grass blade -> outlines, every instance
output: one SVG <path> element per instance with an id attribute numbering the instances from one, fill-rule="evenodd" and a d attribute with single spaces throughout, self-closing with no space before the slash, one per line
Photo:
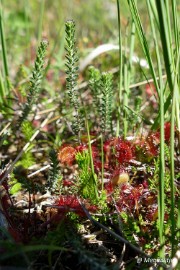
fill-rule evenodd
<path id="1" fill-rule="evenodd" d="M 5 81 L 6 81 L 5 87 L 6 85 L 6 90 L 5 94 L 8 95 L 9 95 L 9 87 L 8 80 L 9 72 L 7 60 L 7 54 L 6 47 L 5 36 L 3 24 L 2 6 L 2 3 L 0 0 L 0 36 L 2 51 L 3 67 L 4 75 L 6 79 Z"/>

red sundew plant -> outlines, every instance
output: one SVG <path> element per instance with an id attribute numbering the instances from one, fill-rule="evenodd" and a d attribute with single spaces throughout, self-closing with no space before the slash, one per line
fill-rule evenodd
<path id="1" fill-rule="evenodd" d="M 61 146 L 59 150 L 58 151 L 58 159 L 60 163 L 66 164 L 70 166 L 74 163 L 76 154 L 79 152 L 82 153 L 84 151 L 88 151 L 89 149 L 88 145 L 86 144 L 82 144 L 75 146 L 63 144 L 65 145 Z M 96 159 L 99 155 L 99 151 L 97 147 L 92 145 L 91 147 L 92 151 L 92 155 L 93 159 Z"/>
<path id="2" fill-rule="evenodd" d="M 157 218 L 157 200 L 156 195 L 148 191 L 148 183 L 145 178 L 141 183 L 131 183 L 131 177 L 129 173 L 133 160 L 139 160 L 138 152 L 135 146 L 139 146 L 139 152 L 142 152 L 152 158 L 157 157 L 159 150 L 159 130 L 152 132 L 145 138 L 128 141 L 121 138 L 112 138 L 104 142 L 103 148 L 104 164 L 104 177 L 105 179 L 104 188 L 106 204 L 106 211 L 109 208 L 112 212 L 113 195 L 115 198 L 116 204 L 120 212 L 126 211 L 127 214 L 132 216 L 136 219 L 141 215 L 143 211 L 146 211 L 145 217 L 150 227 Z M 78 171 L 78 167 L 74 166 L 77 162 L 76 156 L 78 153 L 89 152 L 89 146 L 85 143 L 79 145 L 75 144 L 65 144 L 59 148 L 57 157 L 59 162 L 65 166 L 73 166 L 71 171 L 71 177 L 66 176 L 62 182 L 64 189 L 61 195 L 55 197 L 54 202 L 50 205 L 57 207 L 55 215 L 49 220 L 49 224 L 55 224 L 69 213 L 74 213 L 80 217 L 84 217 L 86 216 L 78 198 L 83 202 L 87 210 L 92 214 L 96 213 L 102 210 L 98 201 L 94 201 L 82 195 L 78 184 L 77 178 L 72 175 Z M 101 185 L 102 162 L 101 157 L 101 147 L 97 140 L 96 142 L 91 145 L 93 164 L 95 172 L 97 176 L 97 189 L 100 195 L 99 189 Z M 17 230 L 10 226 L 9 232 L 15 240 L 17 242 L 21 241 L 21 234 Z M 168 141 L 170 132 L 170 126 L 168 122 L 165 126 L 165 140 Z M 87 173 L 91 174 L 91 167 L 89 167 Z M 5 188 L 8 189 L 7 183 L 5 183 Z M 28 233 L 24 237 L 28 239 Z"/>
<path id="3" fill-rule="evenodd" d="M 166 122 L 164 125 L 164 138 L 166 143 L 169 143 L 170 139 L 171 125 L 171 123 L 170 122 Z M 151 132 L 148 137 L 150 141 L 151 137 L 152 135 L 152 139 L 156 140 L 156 144 L 159 144 L 160 142 L 160 128 L 158 128 L 155 132 Z M 176 127 L 174 127 L 175 132 L 176 131 Z"/>
<path id="4" fill-rule="evenodd" d="M 73 212 L 80 216 L 86 216 L 82 207 L 77 197 L 73 195 L 61 195 L 57 201 L 55 202 L 55 206 L 57 206 L 59 207 L 59 211 L 64 213 Z M 98 210 L 97 206 L 91 205 L 86 201 L 84 203 L 89 212 L 96 212 Z"/>
<path id="5" fill-rule="evenodd" d="M 120 192 L 120 198 L 118 202 L 117 203 L 118 206 L 120 211 L 124 211 L 126 209 L 127 211 L 134 212 L 135 209 L 138 213 L 139 211 L 139 205 L 140 199 L 144 191 L 144 189 L 143 185 L 139 184 L 137 187 L 133 187 L 129 185 L 125 184 L 127 185 L 123 185 Z"/>
<path id="6" fill-rule="evenodd" d="M 134 148 L 132 144 L 129 141 L 123 140 L 119 137 L 120 138 L 113 138 L 109 140 L 107 140 L 104 144 L 105 160 L 105 164 L 109 164 L 116 163 L 115 161 L 116 161 L 121 164 L 128 163 L 134 156 Z"/>
<path id="7" fill-rule="evenodd" d="M 114 187 L 111 181 L 107 182 L 109 183 L 105 183 L 104 187 L 105 191 L 106 189 L 107 195 L 111 195 L 113 193 L 114 189 Z"/>
<path id="8" fill-rule="evenodd" d="M 124 188 L 121 187 L 129 183 L 129 174 L 127 168 L 127 166 L 135 159 L 139 160 L 138 151 L 149 156 L 150 158 L 154 158 L 158 155 L 159 147 L 159 143 L 157 137 L 157 133 L 152 133 L 145 138 L 141 139 L 137 139 L 134 141 L 130 141 L 124 140 L 120 137 L 116 138 L 112 138 L 104 142 L 103 148 L 104 152 L 104 171 L 108 178 L 106 177 L 108 182 L 104 187 L 107 193 L 107 195 L 112 193 L 115 186 L 119 186 L 122 190 L 121 191 L 121 196 L 124 197 L 124 203 L 128 205 L 128 200 L 132 201 L 130 207 L 132 207 L 134 203 L 137 204 L 138 200 L 138 196 L 142 195 L 142 190 L 148 189 L 148 183 L 143 181 L 142 186 L 138 186 L 138 189 L 132 188 L 128 185 L 125 189 L 127 192 L 123 193 Z M 79 152 L 89 151 L 89 148 L 87 144 L 81 144 L 79 145 L 65 145 L 61 147 L 58 153 L 58 158 L 60 162 L 69 166 L 76 162 L 76 154 Z M 94 168 L 96 173 L 100 176 L 102 168 L 101 155 L 100 146 L 96 141 L 95 145 L 91 145 L 93 162 Z M 63 185 L 70 189 L 74 185 L 74 181 L 67 180 L 63 180 Z M 127 195 L 128 189 L 132 189 L 129 195 Z M 136 148 L 137 144 L 139 148 L 137 152 Z"/>
<path id="9" fill-rule="evenodd" d="M 112 200 L 110 195 L 113 195 L 115 189 L 119 189 L 119 198 L 116 197 L 116 201 L 119 211 L 125 211 L 137 214 L 141 211 L 141 207 L 147 209 L 146 219 L 150 221 L 155 221 L 157 217 L 157 207 L 156 196 L 147 192 L 148 188 L 148 184 L 145 179 L 142 184 L 132 186 L 129 184 L 130 180 L 129 171 L 127 168 L 133 159 L 139 159 L 138 152 L 135 146 L 139 146 L 139 151 L 151 157 L 157 157 L 159 150 L 159 141 L 160 133 L 158 129 L 156 132 L 151 132 L 146 138 L 142 138 L 131 141 L 124 140 L 120 137 L 116 138 L 112 138 L 104 142 L 103 149 L 104 153 L 104 171 L 106 175 L 107 181 L 104 185 L 104 189 L 107 195 L 106 199 L 107 203 L 111 204 Z M 65 188 L 65 193 L 55 200 L 54 205 L 58 207 L 58 214 L 65 214 L 69 212 L 73 212 L 82 217 L 86 215 L 85 214 L 79 201 L 77 196 L 68 194 L 70 190 L 74 187 L 78 188 L 74 180 L 70 180 L 67 176 L 63 181 L 62 179 L 62 184 Z M 86 142 L 80 145 L 64 144 L 58 151 L 58 155 L 57 155 L 59 162 L 65 165 L 70 166 L 76 163 L 76 154 L 79 152 L 89 151 L 89 147 Z M 102 166 L 100 145 L 97 141 L 91 145 L 93 162 L 94 167 L 97 177 L 101 178 L 101 172 Z M 100 209 L 89 200 L 83 199 L 86 207 L 90 212 L 95 213 Z M 21 238 L 21 234 L 10 225 L 9 231 L 13 238 L 18 242 Z M 170 134 L 170 123 L 165 123 L 165 141 L 169 142 Z M 8 199 L 7 194 L 2 201 L 4 206 L 7 210 L 9 206 L 7 201 Z M 8 186 L 7 181 L 3 183 L 5 189 L 8 190 Z M 8 210 L 7 212 L 7 218 L 9 218 Z M 97 181 L 97 189 L 99 185 Z"/>
<path id="10" fill-rule="evenodd" d="M 115 156 L 118 161 L 120 164 L 129 162 L 132 158 L 133 160 L 133 149 L 130 142 L 121 140 L 119 137 L 118 140 L 116 144 L 115 145 Z"/>
<path id="11" fill-rule="evenodd" d="M 72 164 L 75 160 L 75 155 L 77 151 L 76 150 L 74 147 L 68 145 L 64 145 L 61 147 L 60 148 L 58 152 L 58 159 L 61 163 L 69 165 L 69 166 L 72 165 Z"/>
<path id="12" fill-rule="evenodd" d="M 148 155 L 152 157 L 156 157 L 158 155 L 159 151 L 159 140 L 156 135 L 156 134 L 153 133 L 149 135 L 146 140 L 145 144 L 146 150 Z"/>
<path id="13" fill-rule="evenodd" d="M 99 173 L 101 171 L 102 167 L 102 163 L 99 159 L 95 159 L 93 162 L 94 164 L 94 168 L 96 173 Z"/>
<path id="14" fill-rule="evenodd" d="M 165 140 L 167 142 L 169 142 L 170 138 L 171 127 L 171 123 L 170 122 L 166 122 L 164 125 Z M 174 129 L 176 130 L 176 126 Z"/>
<path id="15" fill-rule="evenodd" d="M 153 132 L 152 131 L 146 136 L 148 137 L 136 138 L 133 143 L 135 155 L 137 159 L 142 160 L 151 160 L 159 155 L 160 139 L 160 129 L 157 129 L 157 130 Z M 164 125 L 164 138 L 166 143 L 169 144 L 170 138 L 170 132 L 171 124 L 168 122 L 167 121 Z M 176 126 L 175 129 L 176 131 Z"/>
<path id="16" fill-rule="evenodd" d="M 169 143 L 170 139 L 171 125 L 171 123 L 170 122 L 166 122 L 164 125 L 164 138 L 166 143 Z M 159 129 L 154 133 L 158 141 L 160 142 L 160 129 Z M 175 132 L 176 131 L 176 127 L 174 127 Z"/>

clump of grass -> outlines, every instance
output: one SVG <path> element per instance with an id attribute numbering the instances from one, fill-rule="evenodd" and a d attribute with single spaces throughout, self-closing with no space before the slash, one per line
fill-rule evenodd
<path id="1" fill-rule="evenodd" d="M 172 9 L 172 16 L 171 18 L 170 6 L 168 3 L 163 1 L 147 2 L 148 11 L 151 27 L 155 48 L 155 53 L 157 62 L 153 59 L 149 48 L 147 39 L 145 34 L 140 16 L 138 12 L 138 8 L 135 0 L 129 1 L 128 2 L 131 14 L 135 24 L 139 40 L 149 66 L 150 70 L 158 95 L 159 114 L 152 127 L 153 128 L 160 124 L 160 147 L 159 170 L 158 195 L 158 215 L 159 221 L 158 226 L 160 243 L 162 248 L 159 255 L 164 259 L 165 253 L 164 245 L 165 241 L 165 229 L 164 225 L 165 207 L 165 155 L 164 132 L 164 123 L 167 111 L 171 111 L 171 144 L 170 148 L 171 180 L 171 232 L 172 256 L 175 252 L 175 241 L 176 243 L 175 231 L 176 223 L 179 224 L 175 220 L 175 204 L 174 169 L 174 118 L 176 121 L 177 127 L 179 131 L 179 91 L 178 84 L 179 76 L 177 70 L 177 66 L 179 66 L 179 46 L 177 33 L 179 32 L 176 8 L 176 1 L 173 2 Z M 164 64 L 161 58 L 159 47 L 159 36 L 160 38 L 163 50 Z M 167 77 L 166 83 L 163 83 L 162 72 L 165 68 Z M 171 22 L 174 27 L 171 29 Z M 158 73 L 159 80 L 156 78 Z M 173 96 L 173 103 L 172 101 Z"/>

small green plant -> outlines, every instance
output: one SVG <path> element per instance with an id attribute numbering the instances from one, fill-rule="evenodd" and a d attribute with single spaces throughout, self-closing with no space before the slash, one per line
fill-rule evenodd
<path id="1" fill-rule="evenodd" d="M 102 98 L 100 106 L 101 124 L 101 129 L 103 134 L 107 133 L 109 131 L 113 132 L 112 125 L 112 105 L 113 99 L 112 80 L 113 78 L 112 74 L 108 73 L 104 73 L 101 77 L 101 82 L 100 86 L 101 88 Z"/>
<path id="2" fill-rule="evenodd" d="M 67 76 L 66 81 L 66 86 L 67 88 L 70 101 L 75 111 L 75 120 L 73 124 L 73 128 L 76 134 L 78 134 L 80 141 L 80 132 L 82 129 L 82 114 L 80 108 L 80 104 L 78 98 L 77 91 L 76 86 L 77 88 L 78 68 L 78 64 L 77 66 L 78 59 L 76 46 L 75 41 L 75 22 L 71 20 L 70 20 L 66 22 L 65 26 L 66 38 L 65 36 L 66 42 L 66 47 L 65 45 L 66 53 L 66 65 L 67 69 L 66 72 Z"/>
<path id="3" fill-rule="evenodd" d="M 22 184 L 15 178 L 14 173 L 11 173 L 11 177 L 9 182 L 10 188 L 9 193 L 12 195 L 14 195 L 22 189 Z"/>
<path id="4" fill-rule="evenodd" d="M 28 142 L 33 134 L 34 133 L 34 129 L 31 122 L 30 122 L 26 120 L 27 121 L 23 121 L 22 126 L 22 132 L 25 138 L 25 141 Z"/>
<path id="5" fill-rule="evenodd" d="M 27 169 L 28 168 L 33 165 L 35 164 L 35 160 L 33 155 L 31 151 L 31 150 L 34 146 L 32 145 L 30 146 L 29 146 L 27 150 L 25 151 L 27 152 L 24 152 L 21 158 L 21 160 L 19 160 L 16 164 L 16 166 L 19 166 L 20 165 Z"/>
<path id="6" fill-rule="evenodd" d="M 49 174 L 46 186 L 46 190 L 50 191 L 50 193 L 61 194 L 62 184 L 62 177 L 59 165 L 59 162 L 57 158 L 57 154 L 55 150 L 51 150 L 49 154 L 51 164 L 50 162 L 50 165 Z"/>
<path id="7" fill-rule="evenodd" d="M 98 194 L 98 186 L 96 177 L 94 177 L 90 167 L 90 155 L 88 151 L 83 151 L 82 153 L 78 152 L 76 155 L 76 160 L 79 167 L 79 173 L 78 177 L 79 187 L 79 191 L 82 196 L 82 197 L 87 198 L 91 200 L 91 202 L 97 202 Z M 95 180 L 96 178 L 96 182 Z"/>
<path id="8" fill-rule="evenodd" d="M 32 107 L 35 103 L 36 105 L 38 95 L 40 90 L 40 87 L 43 76 L 43 70 L 45 53 L 47 48 L 47 41 L 42 41 L 38 49 L 37 55 L 31 77 L 30 81 L 29 92 L 27 96 L 27 101 L 23 106 L 22 113 L 19 120 L 19 126 L 23 125 L 22 124 L 27 118 L 32 109 Z"/>
<path id="9" fill-rule="evenodd" d="M 35 160 L 33 155 L 31 151 L 34 148 L 35 144 L 36 143 L 32 143 L 26 150 L 23 154 L 21 160 L 18 161 L 16 165 L 17 166 L 24 166 L 22 167 L 27 168 L 31 166 L 35 163 Z M 35 132 L 31 122 L 27 121 L 29 120 L 24 120 L 21 127 L 22 129 L 22 133 L 24 137 L 25 142 L 27 143 L 29 142 L 31 138 L 34 133 Z"/>
<path id="10" fill-rule="evenodd" d="M 93 99 L 93 105 L 95 110 L 98 110 L 100 103 L 101 90 L 100 86 L 101 82 L 101 75 L 99 70 L 92 66 L 89 69 L 89 88 L 90 88 Z"/>

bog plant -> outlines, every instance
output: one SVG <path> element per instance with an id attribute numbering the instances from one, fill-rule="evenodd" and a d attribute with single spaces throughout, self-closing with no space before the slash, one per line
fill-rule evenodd
<path id="1" fill-rule="evenodd" d="M 49 153 L 49 164 L 45 166 L 48 172 L 43 174 L 44 168 L 40 168 L 35 174 L 35 178 L 31 178 L 32 174 L 28 175 L 28 167 L 37 163 L 31 151 L 36 145 L 33 141 L 40 130 L 42 125 L 35 132 L 34 123 L 29 121 L 33 106 L 37 104 L 40 93 L 47 42 L 42 41 L 38 49 L 26 102 L 22 106 L 21 115 L 17 119 L 17 126 L 21 128 L 23 140 L 26 144 L 6 171 L 0 171 L 0 182 L 2 183 L 0 221 L 6 229 L 8 234 L 17 242 L 29 243 L 33 238 L 35 242 L 47 235 L 52 241 L 52 245 L 35 246 L 34 249 L 49 250 L 49 263 L 52 267 L 53 251 L 64 252 L 69 251 L 80 256 L 80 263 L 87 263 L 89 268 L 96 269 L 109 269 L 90 253 L 85 251 L 83 242 L 77 240 L 78 224 L 88 218 L 96 226 L 116 239 L 144 258 L 155 256 L 165 259 L 166 249 L 171 249 L 171 257 L 175 256 L 180 227 L 179 200 L 179 193 L 175 185 L 175 176 L 179 177 L 175 164 L 179 153 L 175 149 L 175 143 L 179 145 L 179 63 L 180 59 L 179 42 L 179 28 L 176 1 L 173 2 L 171 11 L 168 1 L 146 1 L 151 31 L 155 48 L 155 57 L 152 56 L 147 39 L 138 10 L 137 1 L 127 1 L 131 15 L 130 26 L 130 46 L 128 46 L 128 36 L 123 41 L 121 30 L 121 2 L 117 0 L 119 31 L 119 90 L 111 72 L 103 72 L 91 66 L 89 70 L 88 96 L 94 112 L 89 114 L 89 107 L 83 99 L 80 92 L 78 82 L 79 69 L 75 35 L 75 21 L 69 20 L 65 23 L 66 77 L 66 88 L 69 99 L 69 103 L 73 111 L 72 130 L 58 129 L 62 124 L 59 119 L 59 115 L 48 122 L 48 116 L 44 121 L 50 137 L 40 137 L 36 142 L 44 145 L 44 140 L 51 149 Z M 141 109 L 142 100 L 138 98 L 131 109 L 131 95 L 130 86 L 132 77 L 132 57 L 138 40 L 149 66 L 149 74 L 153 79 L 157 93 L 156 100 L 159 111 L 149 132 L 131 137 L 127 137 L 137 121 L 141 122 L 145 125 Z M 28 193 L 27 208 L 21 208 L 23 215 L 12 215 L 16 209 L 14 202 L 18 196 L 18 192 Z M 38 38 L 41 36 L 44 1 L 42 1 Z M 4 72 L 8 75 L 5 49 L 2 41 Z M 60 138 L 61 146 L 48 142 L 46 138 Z M 136 246 L 137 244 L 155 253 L 150 256 Z M 166 265 L 158 261 L 152 267 L 162 267 L 166 270 Z M 3 257 L 8 259 L 8 248 L 5 243 Z M 59 238 L 47 231 L 57 228 L 59 223 L 57 231 Z M 26 255 L 27 247 L 24 254 L 22 250 L 18 251 L 13 251 L 15 256 L 19 252 L 28 260 Z M 3 143 L 5 133 L 3 128 L 0 134 Z M 163 51 L 163 60 L 160 52 L 159 37 Z M 1 89 L 3 96 L 9 95 L 9 91 L 5 92 Z M 54 126 L 59 136 L 52 134 Z M 0 23 L 1 37 L 4 29 Z M 126 49 L 124 56 L 122 50 L 123 44 Z M 166 77 L 164 82 L 163 71 L 166 70 Z M 155 248 L 152 243 L 158 243 Z M 47 149 L 42 147 L 45 154 Z M 29 251 L 34 250 L 30 245 Z M 61 259 L 59 255 L 56 262 Z M 57 123 L 51 124 L 58 119 Z M 91 226 L 87 229 L 91 231 Z"/>
<path id="2" fill-rule="evenodd" d="M 79 192 L 83 198 L 90 199 L 92 203 L 97 202 L 98 198 L 97 179 L 93 174 L 90 167 L 90 155 L 88 151 L 83 151 L 82 153 L 78 152 L 76 155 L 76 160 L 79 167 L 79 173 L 78 177 L 79 187 Z"/>
<path id="3" fill-rule="evenodd" d="M 155 69 L 155 64 L 153 61 L 141 20 L 136 2 L 137 1 L 128 1 L 131 14 L 135 24 L 138 37 L 148 63 L 158 95 L 159 110 L 160 112 L 153 126 L 154 128 L 159 122 L 160 126 L 160 149 L 159 172 L 159 181 L 158 204 L 159 230 L 160 244 L 164 247 L 165 237 L 164 236 L 164 226 L 165 204 L 165 182 L 164 184 L 165 175 L 164 128 L 164 121 L 166 113 L 168 109 L 171 111 L 171 136 L 170 151 L 171 159 L 170 163 L 171 173 L 171 222 L 172 250 L 172 256 L 175 252 L 176 240 L 177 236 L 175 232 L 175 227 L 179 228 L 179 218 L 175 221 L 175 201 L 174 166 L 174 132 L 175 120 L 179 132 L 180 128 L 179 123 L 179 108 L 180 94 L 178 85 L 179 75 L 178 69 L 179 65 L 179 54 L 178 31 L 179 31 L 176 1 L 173 1 L 170 11 L 170 6 L 167 2 L 159 1 L 146 1 L 148 10 L 149 17 L 154 43 L 157 62 L 157 72 Z M 160 38 L 163 51 L 164 65 L 163 65 L 158 44 L 158 39 L 160 35 Z M 167 79 L 167 84 L 163 82 L 162 75 L 163 66 L 165 67 Z M 159 252 L 161 257 L 165 256 L 164 248 Z M 159 29 L 158 35 L 155 29 Z M 172 22 L 173 28 L 170 27 Z M 159 76 L 159 82 L 157 79 Z M 171 96 L 172 98 L 172 104 L 171 101 Z M 174 47 L 171 45 L 174 44 Z"/>
<path id="4" fill-rule="evenodd" d="M 82 128 L 82 113 L 80 109 L 80 103 L 78 98 L 77 89 L 78 69 L 78 64 L 77 66 L 78 59 L 76 46 L 75 39 L 75 22 L 71 20 L 70 20 L 66 22 L 65 26 L 66 38 L 65 36 L 66 42 L 66 48 L 65 46 L 66 52 L 66 65 L 67 69 L 66 72 L 67 76 L 66 81 L 66 87 L 68 91 L 69 98 L 75 113 L 75 120 L 73 124 L 73 128 L 76 134 L 78 134 L 79 140 L 80 138 L 80 132 Z"/>
<path id="5" fill-rule="evenodd" d="M 30 83 L 29 90 L 27 97 L 27 101 L 23 106 L 21 115 L 19 119 L 19 126 L 23 125 L 22 124 L 27 118 L 29 114 L 32 110 L 33 104 L 34 106 L 37 102 L 37 100 L 40 90 L 40 88 L 43 76 L 43 73 L 44 59 L 47 46 L 47 41 L 42 41 L 39 46 L 35 62 L 33 72 L 32 70 L 32 75 L 30 79 Z"/>
<path id="6" fill-rule="evenodd" d="M 97 114 L 99 113 L 98 109 L 100 105 L 101 90 L 100 89 L 101 79 L 101 75 L 100 71 L 93 66 L 89 67 L 89 87 L 91 91 L 91 94 L 93 98 L 93 104 L 92 104 L 94 109 L 97 110 Z"/>
<path id="7" fill-rule="evenodd" d="M 104 134 L 108 132 L 109 131 L 111 131 L 111 135 L 113 133 L 112 126 L 112 104 L 113 100 L 112 79 L 112 74 L 108 73 L 104 73 L 106 74 L 102 74 L 100 84 L 100 88 L 102 95 L 102 99 L 100 105 L 101 126 L 102 133 Z"/>
<path id="8" fill-rule="evenodd" d="M 49 151 L 50 162 L 50 166 L 48 178 L 46 185 L 46 190 L 48 191 L 52 194 L 61 194 L 62 186 L 62 176 L 59 165 L 59 161 L 58 160 L 56 151 L 53 149 Z"/>

